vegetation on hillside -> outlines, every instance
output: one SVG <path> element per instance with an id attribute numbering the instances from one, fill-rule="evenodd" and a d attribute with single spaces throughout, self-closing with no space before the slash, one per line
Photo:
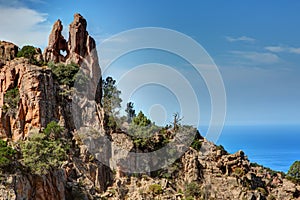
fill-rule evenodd
<path id="1" fill-rule="evenodd" d="M 116 86 L 116 79 L 115 81 L 112 77 L 108 77 L 102 81 L 103 85 L 102 92 L 103 90 L 102 104 L 104 109 L 105 115 L 105 124 L 107 128 L 111 131 L 115 131 L 117 127 L 117 121 L 116 117 L 118 117 L 121 106 L 122 99 L 120 97 L 121 92 Z"/>
<path id="2" fill-rule="evenodd" d="M 18 87 L 14 87 L 14 88 L 7 90 L 5 94 L 4 95 L 4 105 L 2 107 L 2 111 L 6 114 L 10 116 L 14 116 L 16 114 L 18 106 L 18 104 L 20 100 L 19 90 Z"/>
<path id="3" fill-rule="evenodd" d="M 54 75 L 54 78 L 58 81 L 60 85 L 65 85 L 71 87 L 73 87 L 76 80 L 78 71 L 79 71 L 79 67 L 78 65 L 73 63 L 65 65 L 61 63 L 59 64 L 55 64 L 51 62 L 49 64 L 48 62 L 48 67 L 51 68 L 52 71 Z"/>
<path id="4" fill-rule="evenodd" d="M 137 116 L 136 115 L 134 107 L 134 103 L 133 102 L 129 102 L 126 104 L 126 108 L 125 111 L 127 114 L 127 122 L 130 123 L 131 123 L 133 118 Z"/>
<path id="5" fill-rule="evenodd" d="M 29 59 L 29 63 L 40 66 L 40 65 L 45 64 L 41 61 L 37 61 L 35 57 L 36 54 L 38 54 L 37 50 L 38 49 L 33 46 L 29 45 L 24 45 L 26 46 L 23 46 L 21 50 L 17 53 L 17 57 L 23 57 Z"/>
<path id="6" fill-rule="evenodd" d="M 0 170 L 6 171 L 7 170 L 10 168 L 15 156 L 16 152 L 14 149 L 9 146 L 8 145 L 6 141 L 0 140 Z"/>
<path id="7" fill-rule="evenodd" d="M 287 178 L 293 181 L 293 182 L 300 183 L 300 161 L 295 161 L 290 167 L 288 172 L 287 174 Z"/>
<path id="8" fill-rule="evenodd" d="M 27 140 L 21 143 L 21 149 L 23 157 L 23 161 L 24 165 L 28 167 L 33 173 L 38 174 L 46 174 L 50 169 L 59 167 L 67 158 L 67 152 L 69 147 L 66 141 L 62 140 L 61 136 L 64 130 L 64 129 L 55 122 L 50 122 L 47 126 L 42 133 L 37 132 L 32 134 Z"/>

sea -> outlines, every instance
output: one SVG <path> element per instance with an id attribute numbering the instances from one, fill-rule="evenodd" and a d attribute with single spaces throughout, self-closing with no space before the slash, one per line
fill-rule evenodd
<path id="1" fill-rule="evenodd" d="M 239 150 L 243 150 L 248 157 L 251 162 L 255 162 L 264 166 L 272 169 L 277 171 L 281 171 L 287 173 L 289 169 L 293 162 L 300 159 L 300 125 L 257 125 L 253 126 L 225 126 L 216 144 L 221 145 L 230 153 L 234 153 Z"/>

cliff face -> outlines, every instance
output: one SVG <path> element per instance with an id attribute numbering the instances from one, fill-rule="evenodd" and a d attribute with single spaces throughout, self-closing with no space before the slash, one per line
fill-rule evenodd
<path id="1" fill-rule="evenodd" d="M 1 42 L 0 49 L 0 55 L 2 66 L 0 70 L 0 117 L 1 121 L 0 128 L 0 137 L 5 138 L 10 138 L 14 141 L 25 138 L 31 129 L 40 129 L 52 121 L 58 121 L 69 130 L 73 130 L 75 128 L 72 117 L 71 103 L 71 99 L 63 98 L 60 96 L 61 89 L 57 83 L 53 80 L 53 74 L 49 68 L 45 67 L 40 67 L 30 64 L 27 59 L 22 58 L 14 59 L 18 51 L 18 47 L 11 43 L 5 42 Z M 86 93 L 90 95 L 85 97 L 100 103 L 102 96 L 101 91 L 101 71 L 99 65 L 95 42 L 93 38 L 86 32 L 87 24 L 86 20 L 79 14 L 74 14 L 74 21 L 70 24 L 69 41 L 67 42 L 61 34 L 63 28 L 60 19 L 55 23 L 49 37 L 49 42 L 48 46 L 45 50 L 43 56 L 45 62 L 62 63 L 73 63 L 78 65 L 83 73 L 91 77 Z M 20 97 L 15 113 L 10 115 L 1 108 L 5 105 L 4 98 L 6 92 L 14 88 L 18 88 Z M 67 53 L 64 57 L 60 51 L 66 51 Z M 35 57 L 40 57 L 39 54 Z M 98 121 L 98 124 L 102 123 Z"/>
<path id="2" fill-rule="evenodd" d="M 229 154 L 221 148 L 199 136 L 197 139 L 202 148 L 197 150 L 191 147 L 174 163 L 166 168 L 143 174 L 135 174 L 125 173 L 120 169 L 112 171 L 108 166 L 115 165 L 118 161 L 128 157 L 121 150 L 126 150 L 130 152 L 136 148 L 132 139 L 126 132 L 108 133 L 103 126 L 103 110 L 100 104 L 102 96 L 101 75 L 94 39 L 87 32 L 87 22 L 80 14 L 74 14 L 74 20 L 69 27 L 69 37 L 67 41 L 61 34 L 63 27 L 60 19 L 55 23 L 49 37 L 49 43 L 43 54 L 39 53 L 35 56 L 48 62 L 67 64 L 74 63 L 80 67 L 81 72 L 89 78 L 89 85 L 82 91 L 85 95 L 67 95 L 62 95 L 65 91 L 65 86 L 59 85 L 51 69 L 46 66 L 37 66 L 30 64 L 28 59 L 22 58 L 16 58 L 18 47 L 12 43 L 0 42 L 0 138 L 9 141 L 18 148 L 17 142 L 30 136 L 31 131 L 42 130 L 50 121 L 56 121 L 67 130 L 63 138 L 73 141 L 69 154 L 69 158 L 59 168 L 50 170 L 47 175 L 35 175 L 24 169 L 19 163 L 15 163 L 13 173 L 0 173 L 0 199 L 35 200 L 60 200 L 129 199 L 175 199 L 262 199 L 300 199 L 300 186 L 289 181 L 280 173 L 274 172 L 261 166 L 251 165 L 245 154 L 241 151 L 234 154 Z M 110 163 L 106 166 L 95 158 L 95 154 L 83 144 L 83 140 L 78 136 L 81 130 L 77 123 L 102 130 L 112 145 L 106 145 L 98 141 L 92 141 L 104 151 L 100 156 L 106 155 Z M 19 95 L 15 106 L 4 101 L 6 95 L 16 88 Z M 139 152 L 143 152 L 143 149 L 135 149 Z M 83 120 L 79 122 L 76 116 Z M 157 143 L 161 142 L 158 138 Z"/>
<path id="3" fill-rule="evenodd" d="M 60 85 L 59 84 L 50 68 L 46 66 L 38 66 L 31 64 L 29 60 L 25 58 L 16 58 L 18 51 L 18 47 L 12 43 L 6 42 L 0 42 L 0 49 L 0 135 L 1 139 L 8 141 L 18 147 L 17 142 L 26 139 L 31 133 L 43 130 L 49 122 L 53 121 L 57 122 L 67 130 L 64 134 L 65 139 L 71 140 L 75 131 L 76 133 L 73 116 L 72 101 L 72 88 L 67 88 L 67 94 L 61 94 L 66 92 L 66 86 Z M 90 193 L 96 193 L 88 190 L 96 190 L 99 192 L 103 192 L 111 181 L 112 173 L 109 168 L 96 161 L 91 162 L 88 151 L 77 147 L 71 149 L 68 161 L 59 169 L 54 169 L 46 175 L 38 175 L 32 174 L 25 170 L 19 170 L 20 166 L 16 163 L 16 169 L 13 169 L 14 174 L 0 174 L 0 199 L 45 199 L 49 200 L 78 199 L 89 199 Z M 67 64 L 72 63 L 78 65 L 81 72 L 89 78 L 89 86 L 86 91 L 90 96 L 79 97 L 79 100 L 83 102 L 96 101 L 95 106 L 101 101 L 101 71 L 99 66 L 95 42 L 86 30 L 87 26 L 86 20 L 80 14 L 74 14 L 74 21 L 70 24 L 69 41 L 65 40 L 61 33 L 63 27 L 60 20 L 55 23 L 49 37 L 49 45 L 45 50 L 43 56 L 38 50 L 35 57 L 44 61 L 60 64 Z M 89 112 L 81 113 L 84 116 L 90 115 L 93 124 L 103 124 L 99 116 L 95 117 L 93 113 Z M 18 96 L 13 104 L 5 101 L 14 97 L 5 98 L 12 91 L 17 91 Z M 84 183 L 88 191 L 83 190 L 81 186 Z M 66 51 L 67 55 L 61 55 L 62 51 Z M 8 182 L 5 180 L 12 180 Z"/>
<path id="4" fill-rule="evenodd" d="M 0 109 L 0 116 L 1 120 L 0 129 L 0 136 L 6 138 L 10 138 L 15 141 L 16 141 L 25 137 L 31 129 L 35 128 L 39 129 L 46 126 L 52 120 L 58 119 L 59 115 L 58 111 L 59 107 L 56 100 L 56 88 L 51 71 L 48 69 L 43 70 L 36 66 L 29 64 L 27 60 L 21 58 L 6 62 L 8 63 L 0 69 L 0 81 L 1 85 L 0 90 L 0 107 L 4 107 L 4 94 L 9 90 L 17 87 L 19 91 L 20 99 L 15 113 L 10 114 L 2 109 Z"/>
<path id="5" fill-rule="evenodd" d="M 5 66 L 6 61 L 12 60 L 13 59 L 17 56 L 18 48 L 17 46 L 12 43 L 6 42 L 4 41 L 0 41 L 0 66 L 1 68 L 4 64 Z"/>

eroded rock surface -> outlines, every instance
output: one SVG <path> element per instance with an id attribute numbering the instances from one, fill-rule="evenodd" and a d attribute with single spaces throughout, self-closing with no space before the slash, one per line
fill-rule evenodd
<path id="1" fill-rule="evenodd" d="M 53 120 L 59 119 L 58 106 L 56 99 L 57 89 L 54 83 L 52 72 L 48 69 L 42 69 L 39 67 L 29 64 L 27 59 L 19 58 L 8 62 L 6 65 L 1 68 L 0 73 L 0 117 L 1 121 L 0 126 L 0 136 L 3 138 L 10 138 L 15 141 L 16 141 L 25 137 L 31 129 L 44 127 Z M 20 99 L 16 106 L 16 110 L 10 111 L 13 108 L 8 108 L 6 112 L 3 108 L 5 104 L 4 99 L 6 92 L 14 88 L 18 88 Z"/>
<path id="2" fill-rule="evenodd" d="M 18 46 L 12 43 L 4 41 L 0 41 L 0 67 L 6 64 L 6 62 L 11 60 L 15 58 L 17 56 L 18 50 Z"/>
<path id="3" fill-rule="evenodd" d="M 59 20 L 57 20 L 54 24 L 51 32 L 49 36 L 49 40 L 48 45 L 44 52 L 44 60 L 47 62 L 51 61 L 56 63 L 61 62 L 65 62 L 65 58 L 62 54 L 61 56 L 61 50 L 62 52 L 67 51 L 68 53 L 68 49 L 67 42 L 64 38 L 62 34 L 63 27 L 61 21 Z"/>
<path id="4" fill-rule="evenodd" d="M 68 42 L 62 35 L 62 31 L 63 27 L 59 19 L 53 26 L 53 28 L 49 37 L 49 43 L 47 47 L 44 52 L 44 61 L 50 62 L 59 63 L 58 62 L 67 64 L 74 63 L 80 66 L 82 73 L 89 78 L 88 86 L 84 88 L 85 92 L 85 96 L 92 100 L 96 100 L 97 104 L 101 102 L 102 95 L 101 84 L 102 79 L 101 76 L 101 71 L 98 60 L 98 56 L 96 48 L 96 43 L 94 39 L 88 34 L 87 29 L 87 21 L 78 13 L 74 15 L 74 20 L 69 26 L 69 37 Z M 66 53 L 66 55 L 62 55 L 62 51 Z"/>

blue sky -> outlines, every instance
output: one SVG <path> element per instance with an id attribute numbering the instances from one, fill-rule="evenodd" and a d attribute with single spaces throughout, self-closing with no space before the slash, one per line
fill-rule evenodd
<path id="1" fill-rule="evenodd" d="M 0 40 L 6 40 L 14 42 L 20 46 L 27 44 L 32 44 L 43 48 L 47 45 L 48 35 L 54 22 L 59 18 L 63 21 L 65 35 L 73 18 L 73 13 L 80 12 L 88 20 L 88 31 L 96 40 L 101 49 L 101 41 L 120 32 L 135 28 L 146 27 L 162 27 L 178 31 L 191 37 L 204 47 L 219 68 L 224 82 L 227 95 L 227 108 L 226 125 L 289 124 L 300 124 L 300 11 L 300 2 L 296 0 L 286 1 L 214 1 L 173 1 L 169 0 L 159 1 L 134 0 L 130 1 L 110 1 L 96 0 L 86 1 L 80 0 L 76 1 L 14 0 L 0 0 Z M 201 116 L 204 125 L 209 122 L 211 109 L 209 95 L 202 79 L 186 67 L 186 62 L 166 52 L 150 51 L 131 53 L 114 63 L 107 74 L 112 75 L 117 79 L 125 72 L 137 65 L 153 62 L 158 62 L 172 66 L 190 79 L 192 85 L 197 94 L 200 104 Z M 165 105 L 165 114 L 160 106 L 154 106 L 152 112 L 166 115 L 168 121 L 174 112 L 179 111 L 178 102 L 167 89 L 153 85 L 145 87 L 133 94 L 132 99 L 135 103 L 137 110 L 142 110 L 147 113 L 152 106 L 158 104 Z M 162 91 L 164 95 L 157 95 L 158 91 Z M 163 97 L 160 101 L 156 102 L 159 97 Z M 157 120 L 164 120 L 156 116 Z"/>

